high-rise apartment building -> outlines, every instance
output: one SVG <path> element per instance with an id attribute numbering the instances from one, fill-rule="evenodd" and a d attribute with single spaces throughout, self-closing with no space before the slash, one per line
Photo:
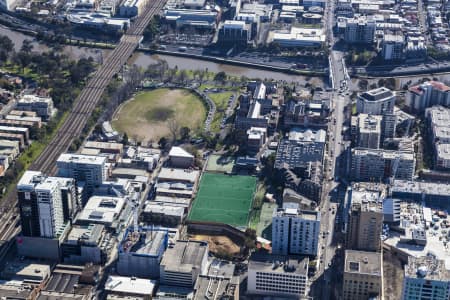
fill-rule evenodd
<path id="1" fill-rule="evenodd" d="M 348 18 L 346 19 L 346 23 L 344 35 L 344 39 L 347 43 L 370 44 L 374 42 L 375 38 L 376 22 L 369 17 L 363 16 L 358 16 L 360 17 Z"/>
<path id="2" fill-rule="evenodd" d="M 383 220 L 383 207 L 379 192 L 371 191 L 363 191 L 351 190 L 349 194 L 351 204 L 348 217 L 348 222 L 346 236 L 346 245 L 348 249 L 371 251 L 381 251 L 381 236 Z"/>
<path id="3" fill-rule="evenodd" d="M 62 178 L 44 176 L 41 172 L 31 171 L 27 171 L 20 180 L 17 187 L 22 227 L 22 233 L 24 236 L 52 238 L 56 237 L 66 222 L 71 218 L 78 208 L 77 205 L 75 187 L 73 180 Z"/>
<path id="4" fill-rule="evenodd" d="M 355 180 L 364 181 L 381 181 L 394 175 L 396 179 L 411 180 L 415 173 L 415 165 L 416 163 L 414 151 L 402 151 L 378 149 L 358 148 L 352 149 L 351 170 L 351 175 Z"/>
<path id="5" fill-rule="evenodd" d="M 377 297 L 376 299 L 383 299 L 382 295 L 383 291 L 383 277 L 382 254 L 377 252 L 369 252 L 350 250 L 345 250 L 345 259 L 343 287 L 343 300 L 366 300 Z"/>
<path id="6" fill-rule="evenodd" d="M 433 256 L 417 257 L 409 256 L 408 263 L 405 267 L 405 274 L 403 282 L 402 297 L 403 300 L 419 299 L 422 300 L 446 300 L 450 299 L 450 271 L 446 269 L 444 261 L 438 259 Z"/>
<path id="7" fill-rule="evenodd" d="M 299 210 L 298 208 L 285 208 L 285 209 L 274 210 L 272 225 L 272 253 L 285 255 L 290 254 L 299 254 L 316 256 L 318 251 L 318 246 L 320 231 L 320 212 L 314 211 Z"/>
<path id="8" fill-rule="evenodd" d="M 84 182 L 88 192 L 92 191 L 95 187 L 99 185 L 108 178 L 106 163 L 106 157 L 100 156 L 74 154 L 64 153 L 57 159 L 58 176 L 63 177 L 74 178 L 78 182 Z"/>
<path id="9" fill-rule="evenodd" d="M 380 87 L 363 93 L 358 95 L 356 108 L 358 113 L 364 113 L 368 114 L 377 115 L 391 114 L 393 113 L 396 97 L 394 92 L 384 87 Z"/>
<path id="10" fill-rule="evenodd" d="M 380 147 L 381 137 L 381 128 L 382 116 L 376 115 L 371 115 L 362 113 L 358 115 L 358 123 L 357 132 L 358 130 L 357 145 L 359 147 L 377 149 Z"/>
<path id="11" fill-rule="evenodd" d="M 429 81 L 409 88 L 406 99 L 406 103 L 409 108 L 413 111 L 417 112 L 421 112 L 425 111 L 425 109 L 434 105 L 440 105 L 448 107 L 450 106 L 450 87 L 441 82 L 435 81 Z"/>

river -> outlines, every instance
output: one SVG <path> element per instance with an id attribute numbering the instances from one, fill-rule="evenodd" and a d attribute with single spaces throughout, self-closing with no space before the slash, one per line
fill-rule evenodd
<path id="1" fill-rule="evenodd" d="M 251 78 L 283 80 L 287 82 L 304 82 L 308 79 L 304 76 L 293 75 L 283 73 L 230 65 L 195 59 L 164 55 L 151 55 L 140 52 L 135 52 L 133 56 L 130 58 L 129 63 L 133 63 L 145 68 L 160 59 L 166 60 L 170 68 L 178 66 L 178 69 L 195 70 L 199 69 L 206 70 L 213 72 L 218 72 L 223 71 L 229 75 L 238 76 L 244 76 Z M 73 46 L 64 46 L 64 51 L 68 56 L 74 59 L 78 59 L 82 57 L 92 57 L 97 61 L 99 61 L 107 56 L 110 50 L 101 50 L 83 47 Z M 26 39 L 33 40 L 34 51 L 47 51 L 49 48 L 45 45 L 36 41 L 33 37 L 28 36 L 20 32 L 15 31 L 0 25 L 0 34 L 6 35 L 14 42 L 16 50 L 19 50 L 24 40 Z M 321 85 L 321 78 L 312 78 L 310 82 L 318 86 Z"/>

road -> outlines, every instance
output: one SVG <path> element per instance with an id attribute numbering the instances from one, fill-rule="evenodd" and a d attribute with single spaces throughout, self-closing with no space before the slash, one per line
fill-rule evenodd
<path id="1" fill-rule="evenodd" d="M 335 46 L 336 41 L 333 35 L 334 13 L 335 1 L 328 1 L 325 13 L 325 18 L 327 25 L 327 33 L 330 50 L 329 60 L 330 82 L 332 86 L 331 99 L 331 112 L 328 130 L 327 150 L 325 154 L 324 165 L 324 183 L 322 195 L 322 200 L 319 208 L 321 212 L 321 235 L 319 244 L 320 252 L 320 266 L 318 271 L 313 280 L 315 280 L 312 286 L 311 295 L 314 299 L 331 299 L 333 287 L 331 283 L 335 282 L 335 255 L 338 244 L 338 238 L 335 234 L 334 228 L 336 217 L 339 211 L 336 203 L 332 202 L 332 198 L 337 195 L 341 167 L 340 162 L 341 153 L 344 152 L 342 130 L 346 121 L 345 116 L 345 108 L 349 103 L 350 99 L 346 96 L 350 80 L 344 60 L 344 52 L 339 49 Z"/>

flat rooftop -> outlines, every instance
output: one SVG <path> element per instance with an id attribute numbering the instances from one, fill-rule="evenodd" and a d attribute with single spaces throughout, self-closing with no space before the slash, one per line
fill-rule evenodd
<path id="1" fill-rule="evenodd" d="M 120 249 L 126 252 L 152 256 L 159 256 L 161 248 L 167 243 L 167 238 L 168 234 L 166 230 L 156 230 L 148 229 L 144 228 L 139 232 L 134 232 L 130 230 L 127 231 L 125 236 L 120 245 Z"/>
<path id="2" fill-rule="evenodd" d="M 286 256 L 274 255 L 270 255 L 255 253 L 250 257 L 249 262 L 248 269 L 263 272 L 271 273 L 292 274 L 298 275 L 307 276 L 308 272 L 309 259 L 305 257 L 306 258 L 295 258 Z"/>
<path id="3" fill-rule="evenodd" d="M 380 192 L 371 191 L 353 190 L 352 189 L 352 193 L 351 204 L 360 204 L 363 211 L 382 211 L 382 204 L 383 206 L 382 198 L 384 197 L 380 197 Z"/>
<path id="4" fill-rule="evenodd" d="M 160 180 L 167 181 L 182 181 L 186 182 L 195 183 L 197 180 L 200 174 L 200 172 L 196 170 L 179 169 L 171 168 L 162 168 L 158 176 L 159 181 Z"/>
<path id="5" fill-rule="evenodd" d="M 422 278 L 426 280 L 444 281 L 448 281 L 450 278 L 450 270 L 446 269 L 444 261 L 436 258 L 432 256 L 414 257 L 408 257 L 408 263 L 405 267 L 405 276 L 412 278 Z"/>
<path id="6" fill-rule="evenodd" d="M 58 162 L 70 163 L 83 164 L 102 164 L 106 163 L 107 158 L 103 156 L 97 156 L 87 155 L 75 154 L 65 153 L 60 155 L 57 161 Z"/>
<path id="7" fill-rule="evenodd" d="M 380 87 L 360 94 L 360 98 L 361 98 L 368 101 L 377 101 L 382 100 L 396 96 L 394 92 L 384 87 Z"/>
<path id="8" fill-rule="evenodd" d="M 120 197 L 94 196 L 89 199 L 84 208 L 78 216 L 77 221 L 81 221 L 88 222 L 104 224 L 110 224 L 114 221 L 119 218 L 121 212 L 125 205 L 125 199 Z"/>
<path id="9" fill-rule="evenodd" d="M 273 217 L 277 216 L 279 217 L 286 216 L 290 216 L 306 220 L 315 221 L 320 221 L 320 219 L 321 215 L 319 211 L 301 210 L 293 208 L 282 208 L 284 209 L 280 209 L 274 210 L 274 211 Z"/>
<path id="10" fill-rule="evenodd" d="M 153 292 L 156 285 L 156 281 L 146 279 L 142 279 L 134 277 L 113 276 L 109 276 L 106 282 L 105 286 L 105 290 L 114 293 L 128 293 L 133 295 L 152 296 Z"/>
<path id="11" fill-rule="evenodd" d="M 173 272 L 190 273 L 193 268 L 201 269 L 202 262 L 205 252 L 208 251 L 208 245 L 206 242 L 190 241 L 182 241 L 178 240 L 173 247 L 169 247 L 166 251 L 160 264 L 165 266 L 165 270 Z"/>
<path id="12" fill-rule="evenodd" d="M 378 276 L 382 276 L 382 258 L 381 254 L 382 253 L 351 250 L 345 250 L 345 260 L 344 273 L 352 273 L 372 275 Z"/>
<path id="13" fill-rule="evenodd" d="M 397 192 L 407 193 L 420 194 L 424 193 L 425 194 L 446 196 L 450 195 L 450 187 L 447 183 L 443 183 L 426 181 L 414 181 L 396 180 L 392 190 L 394 193 Z"/>

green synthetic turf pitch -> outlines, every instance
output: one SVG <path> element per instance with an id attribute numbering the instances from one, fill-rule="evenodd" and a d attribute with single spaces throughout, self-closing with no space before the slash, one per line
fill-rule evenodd
<path id="1" fill-rule="evenodd" d="M 205 172 L 202 176 L 198 193 L 196 198 L 193 203 L 189 217 L 190 221 L 204 221 L 222 223 L 238 227 L 246 227 L 248 222 L 249 213 L 251 209 L 254 194 L 256 186 L 256 178 L 251 176 L 228 175 L 209 173 Z"/>

